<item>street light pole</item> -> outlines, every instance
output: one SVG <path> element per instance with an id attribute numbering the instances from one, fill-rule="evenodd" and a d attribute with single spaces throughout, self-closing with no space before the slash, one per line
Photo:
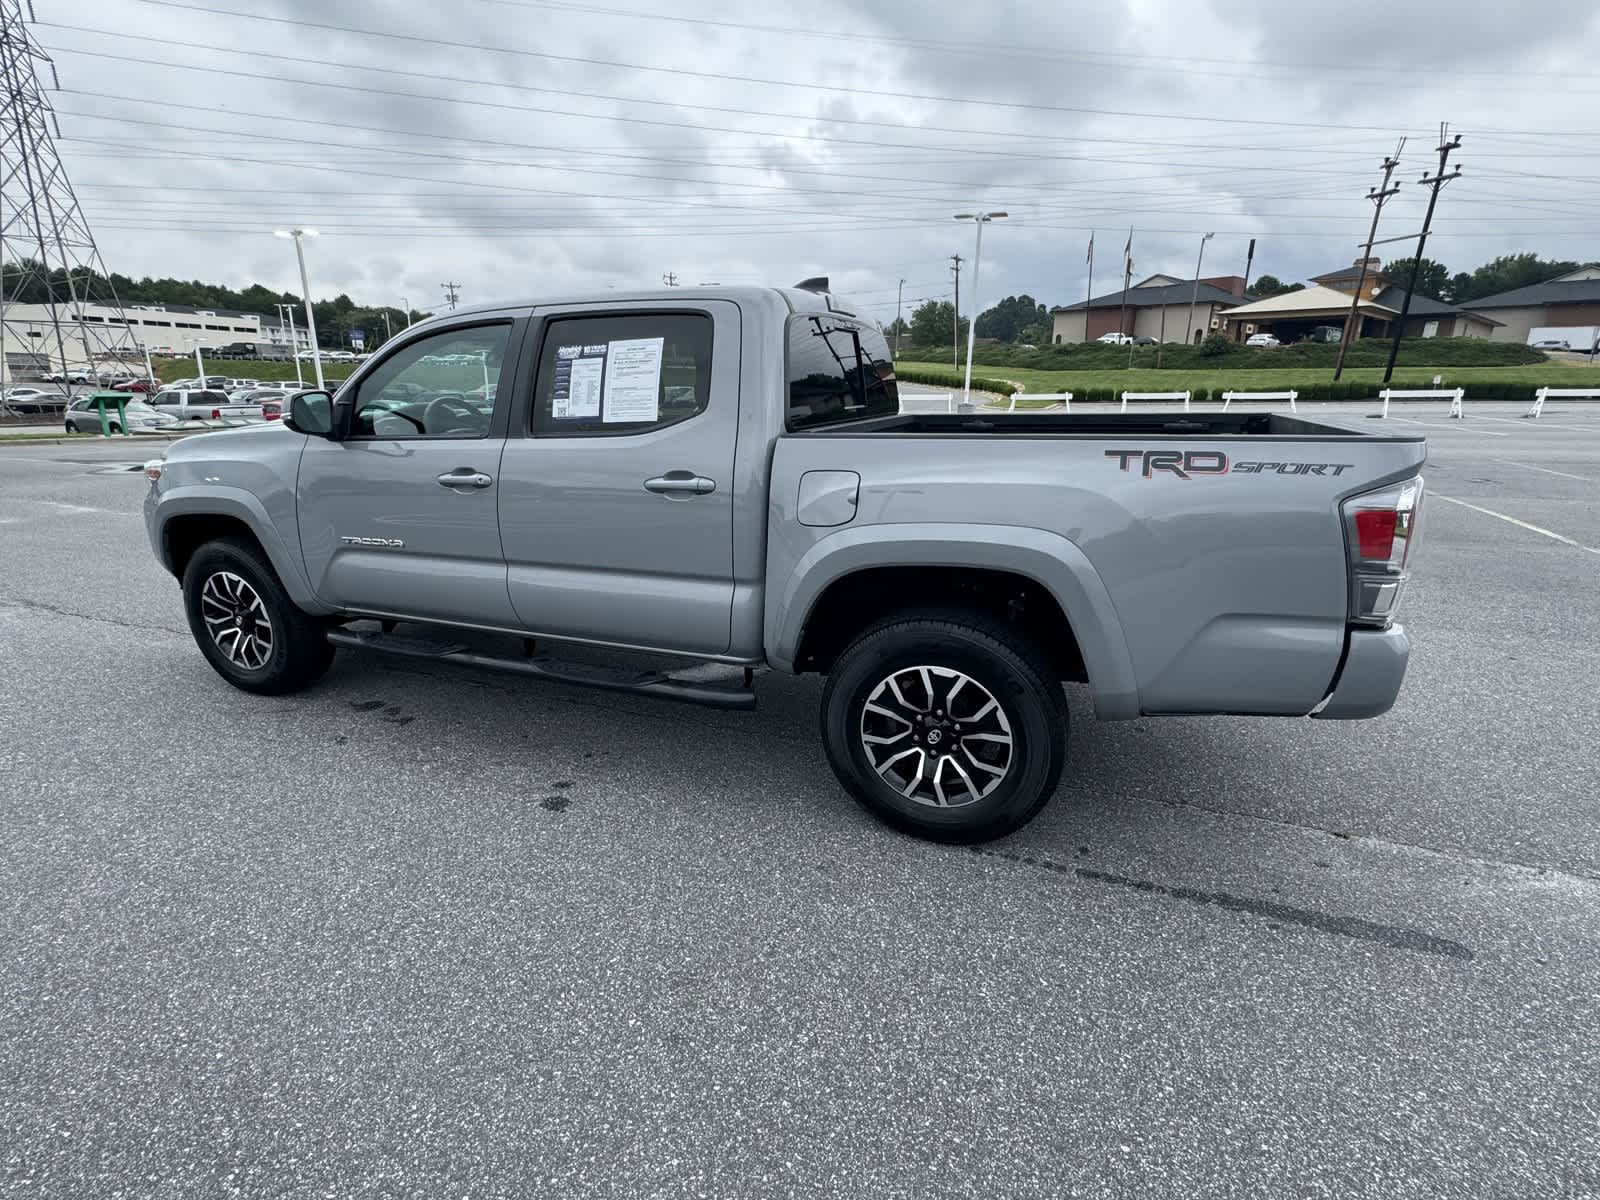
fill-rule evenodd
<path id="1" fill-rule="evenodd" d="M 286 319 L 289 328 L 290 340 L 290 349 L 296 368 L 297 390 L 303 390 L 304 385 L 303 376 L 293 315 L 293 305 L 280 303 L 276 305 L 279 311 L 281 319 Z"/>
<path id="2" fill-rule="evenodd" d="M 981 264 L 981 244 L 983 226 L 993 220 L 1005 218 L 1008 214 L 1003 211 L 981 212 L 956 214 L 954 220 L 972 220 L 976 227 L 976 244 L 972 267 L 972 282 L 970 291 L 969 308 L 973 315 L 969 322 L 969 331 L 964 379 L 962 405 L 970 407 L 971 381 L 976 322 L 980 309 L 978 302 L 978 289 Z"/>
<path id="3" fill-rule="evenodd" d="M 304 307 L 318 390 L 326 390 L 320 351 L 317 341 L 309 282 L 303 251 L 302 238 L 319 236 L 314 229 L 295 228 L 291 230 L 275 230 L 275 236 L 294 240 L 302 285 Z"/>
<path id="4" fill-rule="evenodd" d="M 402 301 L 405 308 L 406 320 L 406 326 L 408 329 L 412 326 L 411 308 L 407 297 L 402 296 Z"/>
<path id="5" fill-rule="evenodd" d="M 1197 258 L 1196 273 L 1193 285 L 1185 333 L 1185 343 L 1190 345 L 1190 339 L 1192 335 L 1194 310 L 1196 305 L 1201 267 L 1205 244 L 1209 240 L 1214 236 L 1214 232 L 1208 232 L 1202 237 Z"/>

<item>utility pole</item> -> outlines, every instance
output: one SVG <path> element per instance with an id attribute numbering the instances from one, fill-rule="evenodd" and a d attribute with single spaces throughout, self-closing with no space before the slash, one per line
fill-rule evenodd
<path id="1" fill-rule="evenodd" d="M 1185 345 L 1192 344 L 1194 331 L 1193 321 L 1194 311 L 1196 306 L 1205 244 L 1214 236 L 1214 232 L 1207 232 L 1202 237 L 1197 257 L 1196 272 L 1192 287 L 1191 299 L 1186 321 L 1185 338 Z"/>
<path id="2" fill-rule="evenodd" d="M 1446 169 L 1451 152 L 1460 146 L 1460 135 L 1449 138 L 1446 124 L 1441 124 L 1441 141 L 1438 148 L 1439 160 L 1438 170 L 1434 175 L 1422 177 L 1417 183 L 1429 186 L 1430 194 L 1413 260 L 1412 268 L 1400 314 L 1397 320 L 1382 382 L 1387 385 L 1391 380 L 1412 299 L 1420 272 L 1423 254 L 1439 192 L 1445 184 L 1461 175 L 1460 167 L 1447 174 Z"/>
<path id="3" fill-rule="evenodd" d="M 1399 189 L 1399 184 L 1391 186 L 1390 182 L 1405 142 L 1403 136 L 1398 142 L 1395 153 L 1385 159 L 1382 165 L 1384 179 L 1378 188 L 1370 188 L 1367 196 L 1374 204 L 1373 216 L 1364 250 L 1351 310 L 1342 333 L 1333 378 L 1336 382 L 1340 379 L 1348 347 L 1355 338 L 1355 331 L 1362 321 L 1359 310 L 1382 208 Z"/>
<path id="4" fill-rule="evenodd" d="M 1128 240 L 1125 246 L 1125 261 L 1124 278 L 1118 328 L 1119 334 L 1125 333 L 1127 302 L 1127 298 L 1134 263 L 1131 255 L 1132 229 L 1131 227 Z M 1128 366 L 1131 370 L 1133 359 L 1133 343 L 1130 336 Z"/>
<path id="5" fill-rule="evenodd" d="M 959 371 L 960 366 L 959 351 L 959 288 L 961 263 L 965 260 L 958 254 L 951 256 L 954 285 L 953 342 L 953 367 Z"/>
<path id="6" fill-rule="evenodd" d="M 895 327 L 894 358 L 898 358 L 900 351 L 902 320 L 902 299 L 905 280 L 901 278 L 897 286 L 897 313 Z"/>
<path id="7" fill-rule="evenodd" d="M 1252 267 L 1256 244 L 1256 238 L 1251 238 L 1248 246 L 1247 257 L 1240 296 L 1242 301 L 1248 293 L 1248 283 Z"/>
<path id="8" fill-rule="evenodd" d="M 1088 244 L 1087 263 L 1086 296 L 1084 314 L 1084 336 L 1082 340 L 1086 346 L 1090 341 L 1089 330 L 1093 284 L 1093 267 L 1094 231 L 1091 231 L 1091 237 Z"/>
<path id="9" fill-rule="evenodd" d="M 447 302 L 450 309 L 454 310 L 457 306 L 461 284 L 457 282 L 452 281 L 441 284 L 441 288 L 445 293 Z"/>
<path id="10" fill-rule="evenodd" d="M 25 363 L 51 370 L 51 343 L 63 372 L 71 371 L 68 336 L 81 343 L 85 371 L 92 375 L 112 362 L 116 371 L 142 354 L 110 281 L 87 218 L 79 204 L 57 150 L 61 130 L 41 76 L 47 70 L 49 82 L 59 90 L 53 62 L 27 27 L 33 11 L 19 0 L 0 0 L 0 90 L 6 98 L 0 116 L 0 245 L 17 270 L 0 296 L 0 328 L 19 319 L 12 306 L 43 304 L 47 311 L 44 334 L 36 351 L 24 336 Z M 87 307 L 101 309 L 86 320 Z"/>
<path id="11" fill-rule="evenodd" d="M 662 283 L 667 287 L 678 287 L 678 276 L 672 272 L 667 272 L 662 275 Z"/>

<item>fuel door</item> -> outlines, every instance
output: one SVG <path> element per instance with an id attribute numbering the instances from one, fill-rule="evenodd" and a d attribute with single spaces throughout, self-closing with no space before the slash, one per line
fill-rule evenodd
<path id="1" fill-rule="evenodd" d="M 797 509 L 800 525 L 814 527 L 826 527 L 843 525 L 851 521 L 857 512 L 860 479 L 859 474 L 853 471 L 820 470 L 805 472 L 800 478 Z"/>

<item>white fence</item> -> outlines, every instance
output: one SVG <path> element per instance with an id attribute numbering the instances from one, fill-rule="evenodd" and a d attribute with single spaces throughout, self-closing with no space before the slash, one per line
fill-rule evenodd
<path id="1" fill-rule="evenodd" d="M 1529 412 L 1523 415 L 1537 419 L 1541 415 L 1546 399 L 1553 398 L 1600 399 L 1600 389 L 1586 389 L 1576 388 L 1566 389 L 1543 387 L 1537 390 L 1534 403 Z"/>
<path id="2" fill-rule="evenodd" d="M 1014 392 L 1011 397 L 1007 412 L 1014 412 L 1016 408 L 1016 403 L 1019 397 L 1030 400 L 1041 400 L 1062 403 L 1066 411 L 1070 413 L 1070 404 L 1074 396 L 1072 392 L 1034 394 Z"/>
<path id="3" fill-rule="evenodd" d="M 1462 402 L 1464 395 L 1464 388 L 1454 389 L 1433 389 L 1413 390 L 1383 389 L 1379 394 L 1383 407 L 1379 416 L 1386 418 L 1389 414 L 1390 400 L 1395 399 L 1407 400 L 1418 399 L 1451 399 L 1449 417 L 1459 419 L 1463 417 Z"/>
<path id="4" fill-rule="evenodd" d="M 1298 394 L 1295 389 L 1278 392 L 1259 392 L 1225 391 L 1223 395 L 1223 407 L 1222 411 L 1226 412 L 1231 402 L 1236 399 L 1244 402 L 1288 400 L 1291 412 L 1297 412 L 1296 403 Z"/>
<path id="5" fill-rule="evenodd" d="M 1121 396 L 1121 405 L 1120 412 L 1126 412 L 1128 400 L 1143 401 L 1171 401 L 1182 400 L 1185 412 L 1190 411 L 1190 404 L 1191 392 L 1186 390 L 1181 392 L 1140 392 L 1122 391 Z"/>

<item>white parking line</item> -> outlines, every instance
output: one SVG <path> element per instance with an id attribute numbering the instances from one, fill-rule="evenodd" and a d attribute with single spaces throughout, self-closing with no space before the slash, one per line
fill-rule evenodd
<path id="1" fill-rule="evenodd" d="M 1585 482 L 1597 482 L 1590 477 L 1579 475 L 1525 463 L 1491 457 L 1490 461 L 1574 480 Z"/>
<path id="2" fill-rule="evenodd" d="M 1387 420 L 1407 423 L 1442 432 L 1460 433 L 1499 437 L 1510 437 L 1509 433 L 1480 429 L 1473 429 L 1465 428 L 1459 425 L 1445 425 L 1390 415 Z"/>
<path id="3" fill-rule="evenodd" d="M 63 511 L 88 514 L 131 516 L 140 515 L 124 510 L 115 510 L 40 499 L 36 499 L 26 502 L 33 505 L 46 506 Z"/>
<path id="4" fill-rule="evenodd" d="M 1445 501 L 1495 518 L 1594 555 L 1600 555 L 1600 549 L 1588 546 L 1566 536 L 1493 510 L 1432 491 L 1428 498 Z"/>
<path id="5" fill-rule="evenodd" d="M 1558 424 L 1546 421 L 1541 418 L 1536 423 L 1525 426 L 1531 431 L 1543 428 L 1572 432 L 1589 433 L 1600 432 L 1600 427 L 1585 428 Z M 1501 417 L 1480 413 L 1473 413 L 1474 418 L 1521 425 L 1531 418 L 1513 418 Z"/>

